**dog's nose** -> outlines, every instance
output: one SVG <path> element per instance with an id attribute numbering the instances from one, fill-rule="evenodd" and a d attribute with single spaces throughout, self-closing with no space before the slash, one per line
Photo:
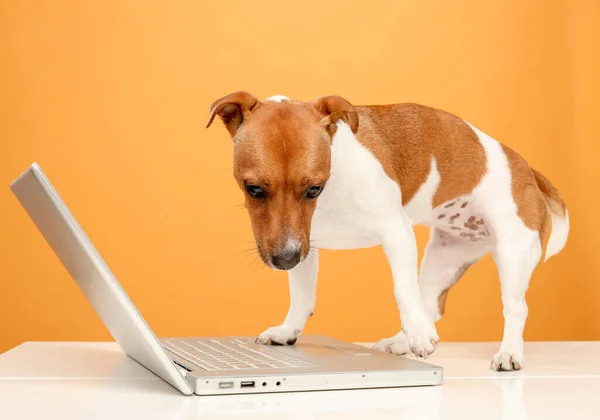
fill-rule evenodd
<path id="1" fill-rule="evenodd" d="M 288 270 L 294 268 L 300 261 L 300 250 L 286 250 L 282 252 L 272 256 L 272 264 L 277 268 L 283 270 Z"/>

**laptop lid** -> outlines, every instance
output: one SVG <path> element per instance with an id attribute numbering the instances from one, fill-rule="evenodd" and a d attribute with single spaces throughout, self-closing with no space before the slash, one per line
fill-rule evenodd
<path id="1" fill-rule="evenodd" d="M 34 163 L 11 184 L 11 189 L 43 236 L 93 307 L 111 334 L 126 354 L 163 379 L 184 394 L 191 395 L 193 390 L 175 365 L 141 315 L 75 219 L 37 163 Z"/>

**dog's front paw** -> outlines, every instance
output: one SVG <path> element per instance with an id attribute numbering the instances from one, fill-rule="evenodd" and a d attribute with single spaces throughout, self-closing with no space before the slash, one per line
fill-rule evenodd
<path id="1" fill-rule="evenodd" d="M 522 369 L 523 363 L 523 356 L 521 353 L 520 355 L 509 352 L 498 352 L 493 358 L 491 364 L 491 369 L 498 372 L 503 371 L 517 371 Z"/>
<path id="2" fill-rule="evenodd" d="M 373 347 L 376 350 L 382 352 L 390 353 L 398 355 L 404 355 L 410 351 L 408 340 L 404 332 L 401 332 L 392 337 L 383 339 L 376 343 Z"/>
<path id="3" fill-rule="evenodd" d="M 302 331 L 300 329 L 296 329 L 282 325 L 276 327 L 272 327 L 268 329 L 257 337 L 256 342 L 257 344 L 276 345 L 294 345 Z"/>
<path id="4" fill-rule="evenodd" d="M 439 337 L 433 323 L 427 319 L 425 318 L 417 322 L 405 322 L 403 319 L 403 330 L 406 335 L 408 342 L 408 346 L 415 356 L 419 357 L 426 358 L 435 351 L 436 344 L 439 342 Z"/>

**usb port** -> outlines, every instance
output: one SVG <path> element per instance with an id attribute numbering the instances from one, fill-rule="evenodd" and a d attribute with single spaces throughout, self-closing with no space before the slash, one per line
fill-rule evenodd
<path id="1" fill-rule="evenodd" d="M 254 388 L 255 386 L 255 381 L 242 381 L 240 385 L 242 389 L 243 388 Z"/>
<path id="2" fill-rule="evenodd" d="M 221 389 L 230 389 L 234 387 L 234 383 L 232 382 L 219 382 L 218 386 L 220 390 Z"/>

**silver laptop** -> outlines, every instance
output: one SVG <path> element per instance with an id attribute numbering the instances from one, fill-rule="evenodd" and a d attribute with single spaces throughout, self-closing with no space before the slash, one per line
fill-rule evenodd
<path id="1" fill-rule="evenodd" d="M 106 326 L 125 353 L 184 394 L 208 395 L 351 389 L 435 385 L 442 383 L 442 368 L 418 361 L 379 352 L 323 336 L 302 336 L 294 346 L 269 346 L 254 344 L 254 337 L 218 337 L 158 339 L 149 327 L 38 165 L 35 163 L 11 184 L 11 189 Z"/>

